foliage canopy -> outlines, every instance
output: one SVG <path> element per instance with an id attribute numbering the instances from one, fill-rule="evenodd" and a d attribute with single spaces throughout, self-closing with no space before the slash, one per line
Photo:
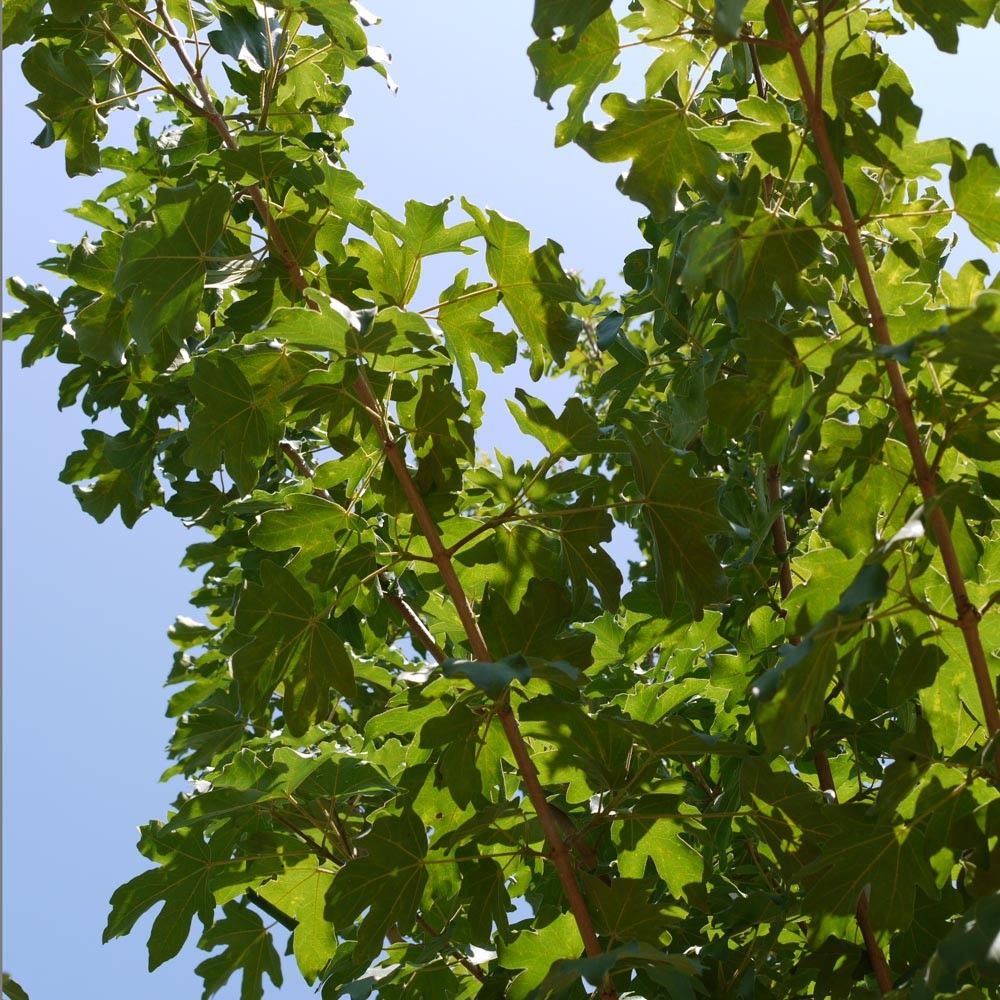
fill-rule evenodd
<path id="1" fill-rule="evenodd" d="M 25 339 L 24 364 L 52 355 L 68 367 L 58 404 L 119 420 L 117 433 L 90 428 L 62 471 L 88 514 L 133 523 L 157 506 L 199 531 L 184 564 L 202 573 L 190 617 L 173 624 L 171 769 L 193 783 L 167 817 L 142 827 L 139 850 L 152 865 L 114 892 L 104 940 L 126 934 L 151 909 L 150 968 L 176 956 L 198 921 L 206 998 L 237 974 L 246 1000 L 285 974 L 274 935 L 285 927 L 300 975 L 330 998 L 823 998 L 993 996 L 1000 977 L 1000 784 L 996 679 L 1000 670 L 1000 436 L 1000 285 L 980 260 L 946 270 L 955 214 L 994 252 L 1000 244 L 1000 169 L 989 147 L 920 139 L 912 86 L 879 44 L 883 36 L 925 29 L 942 50 L 956 52 L 959 27 L 997 19 L 996 1 L 638 0 L 536 0 L 530 51 L 540 99 L 561 106 L 555 140 L 624 167 L 620 190 L 647 210 L 620 296 L 581 286 L 552 240 L 536 246 L 524 226 L 471 204 L 408 202 L 401 220 L 365 200 L 345 142 L 350 73 L 387 71 L 365 35 L 372 16 L 346 0 L 291 0 L 266 7 L 244 0 L 13 0 L 3 6 L 4 44 L 21 44 L 45 145 L 59 145 L 69 174 L 120 173 L 98 198 L 73 210 L 96 231 L 44 263 L 63 283 L 58 294 L 11 279 L 21 310 L 6 318 L 4 338 Z M 577 388 L 560 413 L 520 388 L 507 405 L 543 457 L 528 462 L 477 451 L 484 401 L 479 366 L 505 372 L 523 354 L 535 381 L 569 373 Z M 109 145 L 107 117 L 151 90 L 157 113 L 137 120 L 132 147 Z M 615 78 L 625 47 L 649 53 L 644 94 L 597 93 Z M 474 255 L 443 291 L 420 281 L 425 257 Z"/>

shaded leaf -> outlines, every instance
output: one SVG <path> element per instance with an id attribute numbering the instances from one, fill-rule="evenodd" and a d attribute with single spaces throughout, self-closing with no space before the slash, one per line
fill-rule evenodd
<path id="1" fill-rule="evenodd" d="M 223 917 L 204 933 L 198 945 L 206 951 L 223 946 L 223 952 L 206 959 L 196 967 L 195 972 L 204 979 L 205 987 L 202 996 L 205 1000 L 219 991 L 235 973 L 242 971 L 241 1000 L 261 1000 L 264 994 L 263 979 L 265 972 L 276 987 L 280 987 L 283 980 L 280 957 L 274 946 L 271 936 L 258 915 L 246 907 L 234 902 L 228 902 L 223 909 Z"/>
<path id="2" fill-rule="evenodd" d="M 235 629 L 244 636 L 254 637 L 233 654 L 233 672 L 247 712 L 252 715 L 262 712 L 273 694 L 280 689 L 282 696 L 282 706 L 288 727 L 294 733 L 303 733 L 312 721 L 327 717 L 333 688 L 349 698 L 355 691 L 353 670 L 342 639 L 332 628 L 323 612 L 316 608 L 312 598 L 289 571 L 270 561 L 264 561 L 260 568 L 261 584 L 246 581 L 236 610 Z"/>

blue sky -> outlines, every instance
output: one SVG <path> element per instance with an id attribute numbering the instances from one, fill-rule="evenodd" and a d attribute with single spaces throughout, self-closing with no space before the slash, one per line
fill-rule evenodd
<path id="1" fill-rule="evenodd" d="M 53 361 L 22 372 L 19 346 L 4 345 L 3 392 L 4 443 L 3 964 L 37 1000 L 67 996 L 175 1000 L 200 996 L 194 933 L 185 953 L 150 976 L 146 970 L 147 915 L 130 938 L 100 945 L 110 892 L 145 865 L 134 849 L 137 824 L 162 815 L 179 787 L 158 784 L 170 729 L 163 686 L 172 651 L 164 633 L 176 614 L 184 613 L 195 578 L 177 566 L 193 536 L 160 510 L 141 520 L 130 533 L 117 520 L 98 525 L 80 511 L 69 489 L 56 481 L 66 455 L 78 447 L 83 417 L 54 409 L 60 367 Z M 529 227 L 536 242 L 552 237 L 565 247 L 564 262 L 592 280 L 605 275 L 616 285 L 621 259 L 641 243 L 634 227 L 639 210 L 614 189 L 618 166 L 595 163 L 576 147 L 553 148 L 556 115 L 532 96 L 533 74 L 524 52 L 531 39 L 529 0 L 497 4 L 387 0 L 376 6 L 385 23 L 371 37 L 393 53 L 392 73 L 401 89 L 394 97 L 375 73 L 355 75 L 349 166 L 367 183 L 366 197 L 397 215 L 408 198 L 434 202 L 454 194 L 497 209 Z M 4 64 L 3 272 L 53 285 L 34 263 L 51 254 L 51 241 L 77 241 L 85 226 L 62 211 L 105 186 L 107 179 L 65 178 L 60 146 L 44 151 L 29 144 L 41 125 L 22 105 L 33 96 L 20 79 L 18 54 L 8 51 Z M 1000 149 L 1000 120 L 993 111 L 987 83 L 995 79 L 1000 26 L 963 34 L 959 57 L 943 56 L 921 37 L 894 44 L 893 54 L 909 72 L 925 114 L 922 138 L 949 134 L 969 146 L 983 140 Z M 283 998 L 312 996 L 290 963 Z M 966 236 L 960 258 L 987 254 Z M 516 374 L 500 386 L 507 396 L 528 377 Z M 627 74 L 606 89 L 636 90 Z M 491 433 L 506 435 L 498 415 Z M 237 982 L 219 996 L 238 997 Z"/>

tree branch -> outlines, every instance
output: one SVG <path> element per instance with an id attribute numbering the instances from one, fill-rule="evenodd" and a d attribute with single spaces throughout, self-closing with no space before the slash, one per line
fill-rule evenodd
<path id="1" fill-rule="evenodd" d="M 470 974 L 480 982 L 485 982 L 485 977 L 480 969 L 465 955 L 457 949 L 451 949 L 450 952 Z M 417 914 L 416 921 L 423 929 L 433 937 L 444 937 L 441 933 L 436 931 L 420 914 Z"/>
<path id="2" fill-rule="evenodd" d="M 988 733 L 993 738 L 1000 730 L 1000 712 L 979 629 L 980 614 L 970 600 L 946 516 L 937 501 L 938 493 L 935 474 L 928 462 L 920 436 L 911 399 L 899 363 L 888 357 L 885 364 L 893 401 L 912 461 L 917 484 L 929 509 L 928 520 L 942 558 L 981 703 Z M 880 346 L 891 348 L 894 344 L 847 190 L 827 128 L 822 107 L 816 97 L 802 51 L 802 40 L 782 0 L 772 0 L 772 7 L 780 24 L 792 59 L 812 128 L 812 134 L 825 172 L 828 178 L 857 275 L 863 291 L 874 339 Z M 1000 776 L 1000 750 L 998 746 L 994 756 L 996 771 Z"/>
<path id="3" fill-rule="evenodd" d="M 432 557 L 465 630 L 474 657 L 483 663 L 493 660 L 469 601 L 459 580 L 450 556 L 439 535 L 436 524 L 410 474 L 403 453 L 381 414 L 363 365 L 359 358 L 356 385 L 359 399 L 373 421 L 387 459 L 400 484 L 414 517 L 430 548 Z M 497 713 L 525 785 L 528 796 L 538 817 L 587 954 L 593 958 L 603 954 L 589 909 L 575 875 L 567 846 L 560 834 L 557 822 L 550 809 L 519 725 L 504 695 L 496 703 Z M 191 62 L 169 19 L 164 0 L 156 0 L 158 10 L 170 30 L 171 44 L 202 97 L 199 113 L 211 122 L 228 148 L 235 149 L 237 144 L 224 119 L 215 107 L 200 69 Z M 269 238 L 294 286 L 304 295 L 309 285 L 300 265 L 284 240 L 258 186 L 247 188 L 257 207 Z M 617 1000 L 617 993 L 609 978 L 600 991 L 605 1000 Z M 318 304 L 306 298 L 307 307 L 318 312 Z"/>

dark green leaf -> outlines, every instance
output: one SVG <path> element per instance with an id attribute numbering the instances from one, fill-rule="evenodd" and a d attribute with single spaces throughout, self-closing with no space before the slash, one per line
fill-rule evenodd
<path id="1" fill-rule="evenodd" d="M 715 0 L 715 8 L 712 25 L 713 37 L 718 44 L 725 45 L 732 43 L 740 36 L 743 28 L 743 14 L 747 0 Z"/>
<path id="2" fill-rule="evenodd" d="M 398 816 L 383 816 L 375 821 L 363 841 L 365 855 L 347 862 L 336 874 L 327 901 L 327 914 L 335 926 L 345 927 L 361 917 L 355 954 L 361 962 L 373 960 L 381 950 L 389 928 L 395 925 L 401 933 L 406 933 L 413 923 L 428 877 L 426 864 L 427 840 L 423 823 L 411 809 L 406 809 Z"/>
<path id="3" fill-rule="evenodd" d="M 200 307 L 209 256 L 221 233 L 233 196 L 226 186 L 214 183 L 203 189 L 193 184 L 175 188 L 163 187 L 158 188 L 154 222 L 142 222 L 127 232 L 122 243 L 121 262 L 114 280 L 114 289 L 118 295 L 131 302 L 128 325 L 130 333 L 142 351 L 149 352 L 156 336 L 162 331 L 177 345 L 191 335 Z"/>
<path id="4" fill-rule="evenodd" d="M 531 358 L 531 376 L 535 381 L 540 377 L 548 360 L 561 365 L 575 344 L 583 325 L 567 311 L 567 304 L 585 301 L 577 284 L 558 263 L 563 248 L 551 241 L 533 251 L 529 250 L 529 233 L 525 228 L 491 210 L 485 212 L 463 201 L 463 205 L 473 218 L 487 242 L 486 263 L 500 293 L 500 298 L 527 344 Z"/>
<path id="5" fill-rule="evenodd" d="M 265 972 L 276 987 L 280 987 L 283 980 L 280 957 L 274 946 L 271 936 L 258 915 L 246 907 L 230 901 L 224 907 L 222 919 L 218 920 L 203 935 L 198 945 L 206 951 L 222 946 L 224 950 L 200 963 L 195 970 L 205 981 L 203 1000 L 212 996 L 227 983 L 234 973 L 242 971 L 241 1000 L 261 1000 L 264 994 L 263 979 Z"/>
<path id="6" fill-rule="evenodd" d="M 514 681 L 524 685 L 531 677 L 531 668 L 521 654 L 513 654 L 495 663 L 448 659 L 442 665 L 442 671 L 445 677 L 465 677 L 490 698 L 497 699 Z"/>
<path id="7" fill-rule="evenodd" d="M 262 712 L 273 694 L 280 689 L 284 714 L 291 732 L 302 734 L 313 720 L 325 718 L 329 711 L 332 688 L 349 697 L 354 694 L 353 670 L 342 639 L 333 629 L 322 609 L 317 609 L 312 598 L 289 571 L 270 561 L 264 561 L 260 567 L 261 583 L 246 582 L 237 608 L 235 623 L 236 631 L 252 639 L 233 655 L 233 670 L 247 713 L 253 715 Z"/>

